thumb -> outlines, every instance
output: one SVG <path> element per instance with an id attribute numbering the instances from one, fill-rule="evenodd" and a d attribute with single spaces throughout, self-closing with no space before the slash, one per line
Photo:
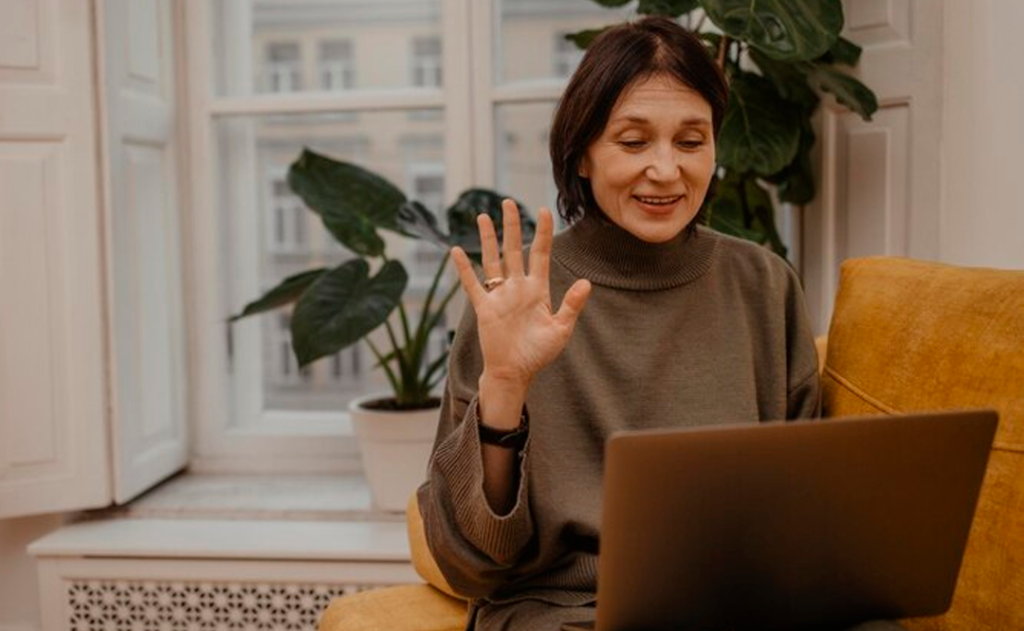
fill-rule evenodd
<path id="1" fill-rule="evenodd" d="M 558 311 L 554 317 L 559 323 L 572 328 L 581 312 L 591 292 L 592 287 L 589 281 L 585 279 L 579 279 L 570 288 L 565 295 Z"/>

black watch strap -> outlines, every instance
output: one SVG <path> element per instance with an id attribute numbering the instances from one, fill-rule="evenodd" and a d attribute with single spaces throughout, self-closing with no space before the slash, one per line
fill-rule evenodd
<path id="1" fill-rule="evenodd" d="M 520 450 L 524 447 L 529 434 L 528 416 L 524 407 L 518 427 L 510 429 L 499 429 L 486 425 L 480 416 L 478 407 L 477 412 L 479 436 L 481 443 L 509 449 Z"/>

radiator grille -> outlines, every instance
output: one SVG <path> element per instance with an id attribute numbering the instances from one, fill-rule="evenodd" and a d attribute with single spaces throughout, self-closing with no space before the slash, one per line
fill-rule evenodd
<path id="1" fill-rule="evenodd" d="M 106 581 L 70 581 L 67 593 L 70 613 L 69 630 L 77 631 L 314 631 L 322 613 L 332 598 L 361 591 L 370 587 L 357 585 L 275 584 L 268 583 L 214 582 Z"/>

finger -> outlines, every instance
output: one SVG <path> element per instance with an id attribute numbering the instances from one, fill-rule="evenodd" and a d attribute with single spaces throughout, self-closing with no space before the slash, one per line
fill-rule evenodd
<path id="1" fill-rule="evenodd" d="M 573 284 L 563 298 L 562 303 L 558 311 L 554 317 L 559 323 L 570 328 L 574 328 L 576 322 L 591 292 L 592 287 L 590 281 L 583 279 L 579 279 Z"/>
<path id="2" fill-rule="evenodd" d="M 548 281 L 549 266 L 553 234 L 553 218 L 550 210 L 543 206 L 538 212 L 537 233 L 530 247 L 529 266 L 529 273 L 531 277 L 535 277 L 543 281 Z"/>
<path id="3" fill-rule="evenodd" d="M 481 245 L 481 251 L 483 271 L 485 279 L 492 278 L 500 278 L 505 277 L 502 269 L 495 228 L 491 218 L 485 214 L 477 215 L 477 222 Z"/>
<path id="4" fill-rule="evenodd" d="M 508 276 L 523 276 L 522 243 L 519 213 L 518 207 L 512 199 L 506 199 L 502 202 L 503 218 L 503 243 L 502 252 L 504 257 L 505 269 Z"/>
<path id="5" fill-rule="evenodd" d="M 478 279 L 471 262 L 467 255 L 462 248 L 456 246 L 451 249 L 451 256 L 459 276 L 460 282 L 470 301 L 475 306 L 477 303 L 486 293 Z"/>

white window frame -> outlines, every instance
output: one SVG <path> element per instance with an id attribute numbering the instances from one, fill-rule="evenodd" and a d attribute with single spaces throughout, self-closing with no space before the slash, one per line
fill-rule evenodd
<path id="1" fill-rule="evenodd" d="M 258 421 L 236 426 L 232 423 L 233 402 L 231 370 L 246 370 L 236 355 L 232 366 L 227 352 L 233 331 L 224 321 L 232 308 L 219 282 L 225 263 L 221 257 L 222 230 L 215 197 L 214 122 L 216 118 L 240 115 L 346 112 L 443 108 L 446 124 L 444 154 L 445 198 L 450 201 L 469 186 L 494 187 L 495 178 L 494 108 L 504 104 L 558 101 L 566 80 L 554 79 L 514 85 L 496 85 L 490 69 L 499 53 L 500 15 L 493 3 L 476 0 L 441 0 L 442 88 L 407 87 L 398 89 L 278 94 L 254 93 L 249 96 L 216 96 L 213 92 L 211 52 L 206 46 L 185 46 L 188 150 L 191 155 L 188 194 L 190 200 L 186 229 L 190 255 L 185 268 L 189 363 L 190 408 L 194 441 L 192 468 L 201 471 L 357 471 L 358 456 L 347 411 L 291 414 L 257 411 Z M 189 42 L 210 42 L 213 22 L 206 2 L 183 3 Z"/>

